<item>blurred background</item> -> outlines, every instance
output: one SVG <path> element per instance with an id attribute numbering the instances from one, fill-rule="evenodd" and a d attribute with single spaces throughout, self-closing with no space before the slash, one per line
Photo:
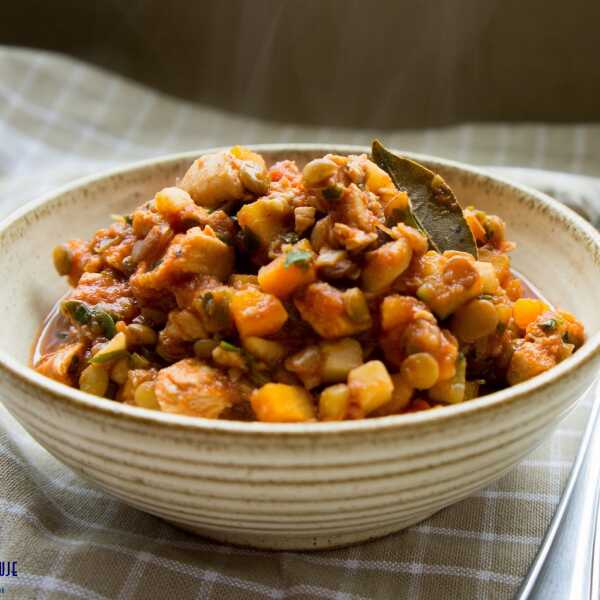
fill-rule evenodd
<path id="1" fill-rule="evenodd" d="M 0 38 L 4 43 L 64 52 L 115 71 L 167 93 L 233 111 L 279 121 L 353 127 L 408 128 L 446 125 L 464 121 L 526 121 L 567 122 L 600 120 L 600 3 L 595 1 L 517 0 L 342 1 L 336 0 L 236 0 L 205 2 L 143 0 L 88 2 L 73 0 L 21 0 L 3 5 Z"/>
<path id="2" fill-rule="evenodd" d="M 380 0 L 376 2 L 340 0 L 127 1 L 23 0 L 2 3 L 0 34 L 0 189 L 15 205 L 64 181 L 121 163 L 175 151 L 239 143 L 310 141 L 368 144 L 375 135 L 398 149 L 428 153 L 496 168 L 501 172 L 556 194 L 544 171 L 600 176 L 600 2 L 544 0 Z M 589 200 L 571 200 L 575 187 L 567 179 L 559 195 L 589 215 Z M 577 185 L 595 191 L 599 181 L 579 179 Z M 36 178 L 30 178 L 31 161 L 43 157 L 36 165 Z"/>

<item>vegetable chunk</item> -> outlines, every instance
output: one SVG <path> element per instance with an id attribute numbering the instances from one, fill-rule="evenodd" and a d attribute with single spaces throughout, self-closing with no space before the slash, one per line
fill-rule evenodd
<path id="1" fill-rule="evenodd" d="M 385 366 L 381 361 L 374 360 L 366 363 L 361 366 L 354 369 L 348 374 L 348 385 L 350 393 L 350 405 L 349 410 L 353 418 L 361 418 L 369 414 L 387 403 L 392 397 L 394 387 L 390 376 Z"/>
<path id="2" fill-rule="evenodd" d="M 157 401 L 162 411 L 177 414 L 210 418 L 217 418 L 221 412 L 240 400 L 240 393 L 222 372 L 195 359 L 184 359 L 166 368 L 160 370 L 156 379 L 155 392 Z"/>
<path id="3" fill-rule="evenodd" d="M 269 336 L 279 331 L 288 318 L 287 313 L 282 303 L 273 295 L 264 293 L 257 289 L 249 288 L 236 292 L 231 301 L 230 307 L 237 329 L 242 337 L 252 336 L 257 337 Z"/>
<path id="4" fill-rule="evenodd" d="M 259 420 L 269 422 L 301 422 L 313 420 L 315 416 L 315 409 L 310 393 L 302 387 L 276 383 L 269 383 L 254 391 L 251 397 L 251 405 Z"/>
<path id="5" fill-rule="evenodd" d="M 320 336 L 326 339 L 332 339 L 356 334 L 370 328 L 371 321 L 370 317 L 362 322 L 352 320 L 347 312 L 343 294 L 341 291 L 326 283 L 314 283 L 304 290 L 302 294 L 295 298 L 295 304 L 303 319 L 307 321 Z"/>

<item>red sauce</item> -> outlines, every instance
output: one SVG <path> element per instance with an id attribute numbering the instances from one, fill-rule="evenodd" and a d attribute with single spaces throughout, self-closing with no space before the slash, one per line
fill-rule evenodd
<path id="1" fill-rule="evenodd" d="M 41 326 L 40 331 L 33 346 L 30 358 L 30 366 L 36 365 L 43 356 L 53 352 L 66 343 L 77 340 L 75 334 L 68 321 L 60 312 L 59 307 L 63 299 L 62 297 L 53 307 Z"/>

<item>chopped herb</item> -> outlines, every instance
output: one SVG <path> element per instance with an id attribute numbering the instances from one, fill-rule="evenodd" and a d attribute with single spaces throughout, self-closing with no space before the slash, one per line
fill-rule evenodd
<path id="1" fill-rule="evenodd" d="M 229 342 L 225 341 L 221 341 L 219 345 L 224 350 L 232 352 L 241 353 L 242 353 L 242 349 Z"/>
<path id="2" fill-rule="evenodd" d="M 307 269 L 309 265 L 309 262 L 312 256 L 310 252 L 301 250 L 292 250 L 286 254 L 284 264 L 285 267 L 288 268 L 295 265 L 303 269 Z"/>
<path id="3" fill-rule="evenodd" d="M 489 294 L 481 294 L 479 297 L 479 299 L 484 300 L 493 301 L 494 298 L 493 295 Z"/>
<path id="4" fill-rule="evenodd" d="M 110 339 L 116 334 L 116 330 L 114 320 L 110 314 L 99 308 L 95 307 L 91 307 L 82 302 L 74 300 L 68 300 L 62 303 L 63 311 L 81 325 L 88 325 L 92 323 L 97 323 L 106 337 Z"/>
<path id="5" fill-rule="evenodd" d="M 500 322 L 499 322 L 497 326 L 496 330 L 498 334 L 501 334 L 505 332 L 507 327 L 506 323 Z"/>
<path id="6" fill-rule="evenodd" d="M 58 331 L 55 335 L 58 339 L 63 340 L 67 338 L 68 336 L 68 332 Z"/>
<path id="7" fill-rule="evenodd" d="M 126 224 L 131 226 L 133 222 L 133 219 L 131 215 L 126 215 L 124 218 Z"/>
<path id="8" fill-rule="evenodd" d="M 565 343 L 570 343 L 569 333 L 567 332 L 565 332 L 562 337 L 562 341 Z"/>
<path id="9" fill-rule="evenodd" d="M 91 322 L 93 314 L 91 309 L 87 305 L 79 301 L 70 300 L 63 302 L 62 307 L 64 311 L 78 323 L 82 325 L 85 325 Z"/>
<path id="10" fill-rule="evenodd" d="M 556 320 L 554 319 L 548 319 L 550 320 L 540 323 L 539 322 L 539 326 L 544 332 L 549 333 L 555 331 L 558 325 Z"/>

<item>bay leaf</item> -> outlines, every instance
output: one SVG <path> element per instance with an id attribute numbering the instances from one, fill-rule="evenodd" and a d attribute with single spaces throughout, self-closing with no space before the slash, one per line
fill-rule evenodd
<path id="1" fill-rule="evenodd" d="M 433 249 L 442 252 L 449 250 L 455 250 L 468 253 L 478 258 L 477 246 L 472 233 L 464 217 L 462 209 L 450 188 L 440 175 L 434 173 L 419 163 L 388 151 L 377 139 L 372 142 L 372 159 L 381 168 L 388 173 L 398 190 L 407 192 L 410 204 L 409 214 L 403 219 L 406 223 L 415 226 L 426 234 Z"/>

